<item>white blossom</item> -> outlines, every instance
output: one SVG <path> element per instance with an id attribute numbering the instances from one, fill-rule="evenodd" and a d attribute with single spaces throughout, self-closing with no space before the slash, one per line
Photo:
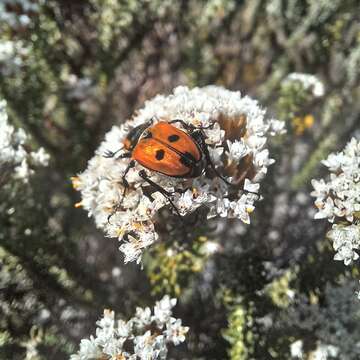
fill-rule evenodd
<path id="1" fill-rule="evenodd" d="M 164 332 L 167 338 L 168 339 L 174 343 L 174 345 L 178 345 L 181 343 L 185 341 L 185 336 L 188 330 L 187 328 L 182 326 L 182 322 L 181 319 L 170 318 L 170 319 L 171 320 L 166 323 L 166 329 Z"/>
<path id="2" fill-rule="evenodd" d="M 21 41 L 0 40 L 0 73 L 5 76 L 12 74 L 23 64 L 23 58 L 28 54 L 29 50 L 25 47 Z M 1 14 L 0 17 L 1 20 Z"/>
<path id="3" fill-rule="evenodd" d="M 172 344 L 176 346 L 185 341 L 185 336 L 190 328 L 182 326 L 181 319 L 172 318 L 172 309 L 176 303 L 176 299 L 171 299 L 167 295 L 163 299 L 156 303 L 153 313 L 148 307 L 144 309 L 137 307 L 135 316 L 126 322 L 122 320 L 116 321 L 114 311 L 105 310 L 103 318 L 96 323 L 97 327 L 95 336 L 90 336 L 90 338 L 81 340 L 80 345 L 80 350 L 75 354 L 71 355 L 71 360 L 91 360 L 95 359 L 114 360 L 134 360 L 138 359 L 143 360 L 147 360 L 166 359 L 169 344 Z M 125 341 L 127 344 L 125 349 L 124 347 Z"/>
<path id="4" fill-rule="evenodd" d="M 157 212 L 165 206 L 169 207 L 169 200 L 157 191 L 149 197 L 143 189 L 150 189 L 146 181 L 139 176 L 139 171 L 144 169 L 150 179 L 171 194 L 172 202 L 182 217 L 192 213 L 199 207 L 207 207 L 209 217 L 234 217 L 248 223 L 255 204 L 255 197 L 247 198 L 248 191 L 259 192 L 259 183 L 267 171 L 267 167 L 274 162 L 265 146 L 268 136 L 283 132 L 283 123 L 276 120 L 265 120 L 265 110 L 260 108 L 256 101 L 246 96 L 242 97 L 239 92 L 232 92 L 216 86 L 209 86 L 204 88 L 177 87 L 170 96 L 159 95 L 145 103 L 145 106 L 121 126 L 114 126 L 110 131 L 83 173 L 74 179 L 74 187 L 81 192 L 82 200 L 80 204 L 95 220 L 98 227 L 103 229 L 108 237 L 116 237 L 123 242 L 119 249 L 125 254 L 125 261 L 135 261 L 140 262 L 143 249 L 155 242 L 158 238 L 155 228 Z M 122 177 L 130 160 L 119 156 L 125 152 L 123 143 L 130 130 L 151 120 L 155 124 L 160 121 L 168 121 L 180 119 L 189 126 L 203 127 L 211 159 L 218 172 L 235 185 L 228 185 L 211 170 L 203 171 L 202 175 L 194 179 L 169 177 L 147 169 L 137 163 L 127 174 L 126 179 L 129 185 L 124 197 L 124 188 Z M 107 158 L 103 156 L 106 151 L 118 152 L 113 158 Z M 186 131 L 181 123 L 172 124 Z M 244 183 L 253 190 L 245 189 Z"/>
<path id="5" fill-rule="evenodd" d="M 317 98 L 317 97 L 321 97 L 325 94 L 325 89 L 323 83 L 315 76 L 310 74 L 302 73 L 290 73 L 286 78 L 284 82 L 284 83 L 297 82 L 301 83 L 301 84 L 306 91 L 311 91 L 312 95 Z"/>
<path id="6" fill-rule="evenodd" d="M 248 179 L 246 178 L 244 182 L 244 190 L 245 190 L 252 193 L 257 193 L 259 191 L 260 185 L 261 184 L 253 183 Z"/>
<path id="7" fill-rule="evenodd" d="M 50 158 L 50 155 L 46 152 L 44 148 L 38 148 L 40 149 L 35 152 L 30 153 L 31 158 L 35 165 L 48 166 Z"/>
<path id="8" fill-rule="evenodd" d="M 314 191 L 310 194 L 316 198 L 315 203 L 318 210 L 314 218 L 319 219 L 327 218 L 329 222 L 333 223 L 331 231 L 328 232 L 328 237 L 332 240 L 334 249 L 337 252 L 334 257 L 335 260 L 344 261 L 344 265 L 349 265 L 353 261 L 358 259 L 359 255 L 355 250 L 359 249 L 360 243 L 360 226 L 359 222 L 360 212 L 360 142 L 353 138 L 346 146 L 343 151 L 336 154 L 330 154 L 327 159 L 321 162 L 330 170 L 330 175 L 327 182 L 323 179 L 317 180 L 312 180 Z"/>
<path id="9" fill-rule="evenodd" d="M 49 161 L 49 156 L 42 147 L 36 152 L 28 151 L 25 147 L 29 139 L 26 133 L 21 128 L 16 130 L 13 126 L 9 124 L 6 109 L 6 101 L 0 99 L 0 171 L 4 177 L 5 174 L 15 179 L 19 179 L 26 183 L 34 171 L 34 166 L 47 166 Z"/>
<path id="10" fill-rule="evenodd" d="M 303 342 L 302 340 L 298 340 L 294 342 L 290 345 L 290 350 L 291 356 L 295 358 L 302 359 L 304 354 L 303 351 Z"/>
<path id="11" fill-rule="evenodd" d="M 243 139 L 240 139 L 240 141 L 236 140 L 233 143 L 229 140 L 227 140 L 228 152 L 227 151 L 228 157 L 228 161 L 232 162 L 233 161 L 238 161 L 243 158 L 243 157 L 249 153 L 249 151 Z"/>
<path id="12" fill-rule="evenodd" d="M 75 355 L 75 354 L 71 356 L 71 360 L 95 359 L 99 358 L 101 356 L 101 352 L 97 345 L 96 344 L 94 337 L 91 336 L 90 339 L 82 339 L 80 343 L 80 348 L 79 353 Z"/>
<path id="13" fill-rule="evenodd" d="M 269 133 L 271 136 L 284 134 L 286 133 L 285 124 L 285 123 L 286 122 L 275 119 L 271 119 L 269 122 L 270 127 L 269 129 Z"/>
<path id="14" fill-rule="evenodd" d="M 338 354 L 339 354 L 340 350 L 339 348 L 332 345 L 324 344 L 320 343 L 312 354 L 312 359 L 317 360 L 324 360 L 337 358 Z"/>
<path id="15" fill-rule="evenodd" d="M 145 309 L 138 307 L 136 309 L 136 316 L 135 314 L 136 322 L 137 326 L 142 327 L 144 327 L 150 325 L 151 321 L 152 321 L 151 310 L 149 307 L 146 307 Z"/>
<path id="16" fill-rule="evenodd" d="M 359 249 L 360 241 L 360 226 L 353 224 L 345 226 L 334 224 L 331 231 L 328 232 L 328 236 L 333 242 L 333 246 L 335 251 L 337 251 L 334 257 L 335 260 L 344 261 L 344 265 L 348 265 L 354 260 L 358 260 L 359 256 L 355 250 Z"/>
<path id="17" fill-rule="evenodd" d="M 28 14 L 37 12 L 39 8 L 39 4 L 37 2 L 29 0 L 0 0 L 0 21 L 8 24 L 13 27 L 20 26 L 25 26 L 29 24 L 31 20 Z M 11 4 L 15 2 L 21 6 L 22 12 L 20 15 L 15 11 L 7 11 L 7 4 Z"/>
<path id="18" fill-rule="evenodd" d="M 208 241 L 203 245 L 202 250 L 202 252 L 207 256 L 209 256 L 221 251 L 222 249 L 221 245 L 218 243 L 214 241 Z"/>
<path id="19" fill-rule="evenodd" d="M 154 308 L 154 315 L 155 319 L 158 324 L 159 328 L 160 327 L 169 321 L 172 313 L 171 309 L 176 305 L 177 301 L 174 297 L 172 300 L 169 296 L 164 296 L 163 299 L 157 302 Z"/>

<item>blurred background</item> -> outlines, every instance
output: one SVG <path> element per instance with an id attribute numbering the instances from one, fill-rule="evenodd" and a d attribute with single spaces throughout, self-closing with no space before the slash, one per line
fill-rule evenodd
<path id="1" fill-rule="evenodd" d="M 77 350 L 80 339 L 95 332 L 95 322 L 106 308 L 112 308 L 120 318 L 129 319 L 137 306 L 151 306 L 166 293 L 179 299 L 175 312 L 190 329 L 186 343 L 170 350 L 170 359 L 290 359 L 297 356 L 293 344 L 300 339 L 305 359 L 315 359 L 319 347 L 336 347 L 337 356 L 328 355 L 324 359 L 360 359 L 360 303 L 354 294 L 359 288 L 359 269 L 333 260 L 334 252 L 326 237 L 327 221 L 315 221 L 311 179 L 324 176 L 326 168 L 319 163 L 331 152 L 341 150 L 352 136 L 360 137 L 360 5 L 358 0 L 238 0 L 163 0 L 0 0 L 0 98 L 5 99 L 10 123 L 25 130 L 30 137 L 29 150 L 43 147 L 50 156 L 49 166 L 37 169 L 26 184 L 11 180 L 0 188 L 0 359 L 66 359 Z M 160 93 L 169 94 L 177 85 L 202 86 L 214 83 L 254 97 L 276 118 L 286 122 L 287 134 L 269 143 L 271 155 L 276 160 L 262 184 L 263 201 L 258 204 L 249 226 L 234 220 L 215 220 L 193 235 L 193 241 L 184 252 L 179 250 L 180 234 L 152 246 L 145 259 L 143 268 L 133 263 L 124 265 L 117 240 L 105 238 L 84 210 L 73 207 L 81 198 L 72 188 L 70 178 L 85 169 L 89 160 L 111 126 L 124 122 L 148 99 Z M 314 74 L 325 89 L 320 93 L 285 79 L 293 72 Z M 214 253 L 200 251 L 203 241 L 213 241 L 221 250 Z"/>

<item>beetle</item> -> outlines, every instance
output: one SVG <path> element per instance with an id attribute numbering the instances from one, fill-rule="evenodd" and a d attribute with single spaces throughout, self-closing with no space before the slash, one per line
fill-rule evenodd
<path id="1" fill-rule="evenodd" d="M 123 199 L 129 186 L 126 176 L 129 171 L 137 163 L 148 169 L 170 177 L 179 178 L 195 178 L 201 176 L 205 170 L 207 166 L 210 166 L 214 173 L 227 184 L 231 185 L 216 169 L 211 159 L 206 141 L 206 136 L 203 130 L 214 126 L 214 123 L 207 127 L 196 127 L 180 119 L 168 121 L 160 121 L 153 125 L 153 119 L 131 129 L 123 143 L 125 151 L 118 158 L 131 158 L 131 160 L 126 168 L 122 177 L 122 181 L 124 188 Z M 144 170 L 140 170 L 138 175 L 156 190 L 166 197 L 179 216 L 182 217 L 171 199 L 172 194 L 164 189 L 159 185 L 152 181 Z M 104 152 L 104 157 L 111 158 L 115 156 L 121 149 L 114 152 L 108 151 Z M 184 130 L 172 125 L 176 123 L 180 123 Z"/>

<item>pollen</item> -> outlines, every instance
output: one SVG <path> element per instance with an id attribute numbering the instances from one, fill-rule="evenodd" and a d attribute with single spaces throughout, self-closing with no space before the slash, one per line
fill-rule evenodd
<path id="1" fill-rule="evenodd" d="M 135 222 L 133 223 L 134 229 L 141 231 L 144 230 L 144 225 L 140 222 Z"/>
<path id="2" fill-rule="evenodd" d="M 194 198 L 197 198 L 199 196 L 199 192 L 198 189 L 194 188 L 192 188 L 192 193 Z"/>
<path id="3" fill-rule="evenodd" d="M 112 316 L 112 312 L 113 313 L 110 309 L 104 309 L 104 315 L 107 316 Z"/>
<path id="4" fill-rule="evenodd" d="M 83 202 L 81 201 L 74 204 L 75 209 L 76 208 L 79 208 L 83 206 Z"/>
<path id="5" fill-rule="evenodd" d="M 79 189 L 81 185 L 81 181 L 79 177 L 77 176 L 72 177 L 70 178 L 72 182 L 72 185 L 75 190 L 78 190 Z"/>
<path id="6" fill-rule="evenodd" d="M 314 122 L 314 120 L 315 120 L 313 115 L 309 114 L 304 117 L 304 123 L 306 128 L 311 128 L 313 126 Z"/>
<path id="7" fill-rule="evenodd" d="M 121 237 L 125 235 L 126 233 L 126 228 L 124 227 L 120 227 L 116 229 L 116 235 L 119 237 Z"/>
<path id="8" fill-rule="evenodd" d="M 292 123 L 293 128 L 296 135 L 299 136 L 303 135 L 306 130 L 312 128 L 315 121 L 314 115 L 308 114 L 304 116 L 297 116 L 293 118 Z"/>
<path id="9" fill-rule="evenodd" d="M 246 207 L 246 211 L 249 215 L 250 214 L 254 211 L 254 207 Z"/>
<path id="10" fill-rule="evenodd" d="M 116 360 L 126 360 L 125 354 L 124 356 L 122 352 L 121 354 L 117 354 L 116 356 Z"/>

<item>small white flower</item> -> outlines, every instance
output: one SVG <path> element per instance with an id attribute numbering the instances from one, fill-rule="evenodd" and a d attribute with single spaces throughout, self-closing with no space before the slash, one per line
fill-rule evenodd
<path id="1" fill-rule="evenodd" d="M 345 243 L 338 249 L 337 253 L 334 256 L 334 260 L 340 261 L 344 261 L 344 264 L 347 265 L 351 264 L 353 260 L 357 260 L 359 257 L 359 255 L 355 252 L 353 251 L 350 243 Z"/>
<path id="2" fill-rule="evenodd" d="M 213 241 L 205 241 L 207 242 L 203 245 L 202 250 L 203 251 L 205 255 L 209 256 L 214 254 L 220 251 L 221 250 L 221 246 L 217 243 Z"/>
<path id="3" fill-rule="evenodd" d="M 80 343 L 80 349 L 81 357 L 79 358 L 90 359 L 95 359 L 101 356 L 101 352 L 97 345 L 96 344 L 95 339 L 92 335 L 89 339 L 82 339 Z"/>
<path id="4" fill-rule="evenodd" d="M 192 208 L 193 204 L 193 194 L 191 190 L 187 190 L 185 193 L 181 194 L 181 195 L 176 203 L 177 206 L 180 213 L 181 214 L 185 214 Z"/>
<path id="5" fill-rule="evenodd" d="M 252 193 L 258 193 L 260 186 L 260 184 L 254 183 L 253 183 L 248 179 L 246 178 L 244 182 L 244 190 L 245 190 Z"/>
<path id="6" fill-rule="evenodd" d="M 314 219 L 319 219 L 328 218 L 329 222 L 333 222 L 334 218 L 334 202 L 332 198 L 328 197 L 325 202 L 323 201 L 316 200 L 315 202 L 315 206 L 319 209 L 317 213 L 315 214 Z"/>
<path id="7" fill-rule="evenodd" d="M 138 264 L 141 260 L 142 250 L 153 243 L 156 239 L 156 235 L 152 232 L 148 233 L 144 232 L 138 232 L 139 239 L 129 235 L 129 242 L 125 242 L 120 246 L 120 250 L 124 253 L 125 257 L 124 262 L 129 262 L 136 261 Z M 146 231 L 146 228 L 143 229 Z"/>
<path id="8" fill-rule="evenodd" d="M 157 349 L 153 346 L 154 338 L 150 331 L 147 331 L 145 334 L 138 336 L 135 337 L 134 342 L 135 345 L 134 350 L 135 354 L 142 360 L 148 360 L 157 359 L 159 354 L 159 349 Z"/>
<path id="9" fill-rule="evenodd" d="M 126 322 L 125 321 L 120 319 L 120 320 L 117 321 L 117 325 L 116 330 L 117 335 L 121 337 L 122 338 L 126 338 L 130 336 L 132 331 L 132 321 Z"/>
<path id="10" fill-rule="evenodd" d="M 312 178 L 311 183 L 315 190 L 313 192 L 312 191 L 310 195 L 315 197 L 319 197 L 323 195 L 325 197 L 329 190 L 329 186 L 323 179 L 317 180 L 313 179 Z"/>
<path id="11" fill-rule="evenodd" d="M 48 166 L 49 156 L 42 147 L 36 152 L 31 152 L 25 149 L 24 145 L 28 142 L 28 137 L 22 128 L 16 130 L 13 126 L 9 124 L 6 109 L 6 101 L 0 99 L 0 172 L 3 173 L 10 172 L 9 176 L 27 183 L 30 177 L 34 172 L 33 167 L 42 166 Z"/>
<path id="12" fill-rule="evenodd" d="M 360 241 L 360 226 L 354 224 L 346 226 L 338 225 L 334 224 L 331 231 L 329 231 L 327 235 L 333 242 L 333 246 L 335 251 L 337 251 L 334 257 L 335 260 L 344 261 L 344 265 L 349 265 L 353 260 L 357 260 L 360 256 L 354 250 L 359 249 Z"/>
<path id="13" fill-rule="evenodd" d="M 46 152 L 44 148 L 40 148 L 38 151 L 31 153 L 31 156 L 33 160 L 36 165 L 48 166 L 50 157 L 51 156 L 47 153 Z"/>
<path id="14" fill-rule="evenodd" d="M 23 159 L 20 165 L 16 166 L 14 170 L 14 178 L 23 180 L 26 183 L 33 172 L 29 167 L 29 165 L 26 159 Z"/>
<path id="15" fill-rule="evenodd" d="M 286 133 L 285 124 L 285 123 L 286 122 L 275 119 L 271 119 L 269 123 L 270 126 L 269 133 L 272 136 L 285 134 Z"/>
<path id="16" fill-rule="evenodd" d="M 0 71 L 4 76 L 8 76 L 12 74 L 16 71 L 22 66 L 23 62 L 23 58 L 28 54 L 29 50 L 25 48 L 23 42 L 19 41 L 15 41 L 7 40 L 9 41 L 0 40 Z M 0 22 L 1 20 L 1 3 L 0 5 Z"/>
<path id="17" fill-rule="evenodd" d="M 244 141 L 241 139 L 240 141 L 236 140 L 237 141 L 232 142 L 229 140 L 227 140 L 227 144 L 229 151 L 227 152 L 229 161 L 233 161 L 237 162 L 246 155 L 247 155 L 249 151 Z"/>
<path id="18" fill-rule="evenodd" d="M 339 354 L 340 350 L 339 348 L 332 345 L 324 344 L 319 344 L 316 349 L 314 353 L 312 354 L 314 360 L 326 360 L 330 358 L 337 358 L 338 354 Z"/>
<path id="19" fill-rule="evenodd" d="M 290 350 L 291 356 L 297 358 L 302 359 L 303 357 L 303 342 L 302 340 L 298 340 L 296 341 L 290 345 Z"/>
<path id="20" fill-rule="evenodd" d="M 22 14 L 19 15 L 17 11 L 12 11 L 7 8 L 7 3 L 11 4 L 12 2 L 15 3 L 15 2 L 11 0 L 7 1 L 2 0 L 0 3 L 0 21 L 10 26 L 15 29 L 18 27 L 23 27 L 28 25 L 31 21 L 29 15 L 30 13 L 34 14 L 38 12 L 39 8 L 39 3 L 28 0 L 21 0 L 21 2 L 17 1 L 16 3 L 20 3 L 22 10 Z"/>
<path id="21" fill-rule="evenodd" d="M 138 307 L 136 309 L 136 316 L 135 314 L 136 321 L 136 325 L 140 327 L 144 327 L 150 324 L 152 320 L 151 313 L 151 311 L 149 307 L 146 307 L 145 309 Z"/>
<path id="22" fill-rule="evenodd" d="M 325 88 L 322 82 L 315 76 L 310 74 L 300 73 L 292 73 L 287 76 L 287 77 L 284 82 L 300 82 L 305 90 L 309 90 L 311 91 L 313 96 L 316 97 L 321 97 L 323 96 L 325 92 Z"/>
<path id="23" fill-rule="evenodd" d="M 244 223 L 249 224 L 250 222 L 250 213 L 253 212 L 254 208 L 256 208 L 252 205 L 252 201 L 251 198 L 244 194 L 241 197 L 237 202 L 233 202 L 231 203 L 231 207 L 233 211 L 234 217 L 237 217 L 241 219 Z"/>
<path id="24" fill-rule="evenodd" d="M 173 299 L 166 295 L 161 301 L 156 302 L 156 304 L 154 308 L 154 313 L 153 320 L 157 323 L 159 327 L 163 327 L 163 326 L 170 318 L 172 313 L 172 309 L 176 304 L 177 300 L 173 298 Z"/>
<path id="25" fill-rule="evenodd" d="M 360 246 L 360 224 L 355 220 L 359 218 L 360 202 L 360 183 L 359 179 L 360 167 L 360 142 L 353 138 L 346 146 L 343 151 L 336 154 L 330 154 L 326 160 L 321 162 L 328 167 L 330 174 L 328 182 L 322 179 L 318 180 L 312 180 L 314 191 L 310 194 L 316 198 L 315 204 L 319 211 L 315 215 L 315 219 L 327 218 L 329 222 L 333 223 L 331 231 L 328 232 L 328 236 L 332 241 L 336 253 L 334 257 L 335 260 L 344 261 L 344 265 L 348 265 L 359 258 L 358 253 L 354 250 L 358 250 Z"/>
<path id="26" fill-rule="evenodd" d="M 216 213 L 221 217 L 227 217 L 228 215 L 229 210 L 230 206 L 230 202 L 229 199 L 225 198 L 223 199 L 218 199 L 216 205 Z"/>
<path id="27" fill-rule="evenodd" d="M 166 340 L 171 342 L 175 345 L 179 345 L 181 343 L 185 341 L 185 336 L 189 329 L 189 327 L 184 327 L 183 328 L 181 319 L 177 319 L 171 318 L 166 324 L 166 329 L 164 333 Z"/>
<path id="28" fill-rule="evenodd" d="M 152 315 L 150 308 L 137 308 L 135 316 L 127 322 L 121 320 L 115 321 L 115 316 L 114 312 L 107 310 L 104 311 L 104 317 L 97 322 L 96 336 L 90 336 L 90 338 L 81 340 L 80 345 L 80 350 L 75 354 L 71 355 L 71 360 L 91 360 L 103 358 L 114 360 L 124 359 L 129 360 L 137 360 L 135 359 L 148 360 L 165 359 L 168 351 L 168 347 L 171 343 L 176 346 L 185 340 L 185 336 L 189 329 L 181 325 L 181 320 L 172 317 L 172 308 L 176 303 L 176 299 L 172 299 L 168 296 L 166 296 L 156 304 Z M 127 343 L 126 352 L 123 348 L 125 341 Z"/>

